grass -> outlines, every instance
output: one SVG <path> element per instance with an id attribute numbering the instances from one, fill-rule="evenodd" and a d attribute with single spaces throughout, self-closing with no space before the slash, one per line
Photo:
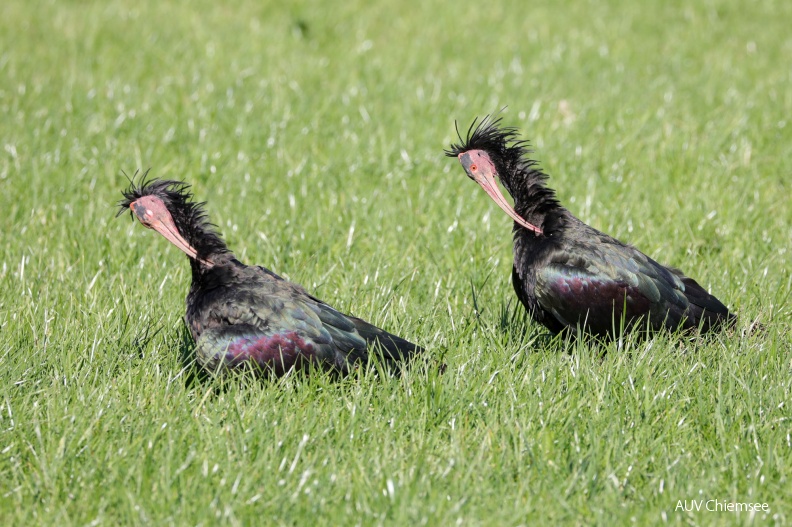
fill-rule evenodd
<path id="1" fill-rule="evenodd" d="M 792 521 L 791 363 L 792 221 L 791 3 L 778 0 L 633 3 L 617 0 L 469 3 L 275 2 L 9 2 L 0 6 L 0 204 L 0 523 L 5 525 L 226 524 L 319 525 L 786 524 Z M 563 202 L 583 220 L 696 277 L 739 313 L 741 329 L 758 317 L 768 329 L 760 335 L 725 334 L 690 344 L 662 335 L 646 342 L 621 341 L 602 349 L 556 342 L 523 316 L 510 287 L 510 221 L 441 151 L 473 118 L 507 106 L 504 122 L 522 128 Z M 243 376 L 220 385 L 186 382 L 179 356 L 187 346 L 181 320 L 190 275 L 184 257 L 155 234 L 114 213 L 126 173 L 151 167 L 153 175 L 190 181 L 237 255 L 297 281 L 333 305 L 416 341 L 449 366 L 444 374 L 420 362 L 397 378 L 368 369 L 344 380 L 296 375 L 267 384 Z M 770 513 L 680 512 L 678 500 L 765 501 Z"/>

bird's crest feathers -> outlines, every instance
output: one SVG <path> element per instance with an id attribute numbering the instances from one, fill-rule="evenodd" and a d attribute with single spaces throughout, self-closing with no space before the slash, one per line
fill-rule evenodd
<path id="1" fill-rule="evenodd" d="M 502 116 L 488 115 L 481 120 L 475 119 L 469 128 L 464 139 L 457 128 L 459 143 L 451 145 L 444 153 L 449 157 L 456 157 L 460 154 L 472 150 L 482 150 L 487 152 L 499 170 L 503 182 L 511 193 L 512 189 L 507 178 L 512 179 L 519 174 L 524 179 L 543 182 L 547 179 L 547 175 L 535 168 L 538 163 L 527 156 L 532 153 L 528 141 L 518 140 L 519 130 L 515 127 L 502 126 Z"/>
<path id="2" fill-rule="evenodd" d="M 515 141 L 518 135 L 518 129 L 514 127 L 501 127 L 502 118 L 488 115 L 480 121 L 476 118 L 470 126 L 464 139 L 460 133 L 458 126 L 455 121 L 456 130 L 460 141 L 458 144 L 452 144 L 445 154 L 450 157 L 456 157 L 460 154 L 470 150 L 477 149 L 484 150 L 492 154 L 503 156 L 517 154 L 521 157 L 530 153 L 526 141 Z M 515 142 L 512 146 L 508 147 L 509 142 Z"/>

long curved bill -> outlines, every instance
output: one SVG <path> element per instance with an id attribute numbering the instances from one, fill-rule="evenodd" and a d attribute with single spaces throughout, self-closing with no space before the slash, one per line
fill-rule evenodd
<path id="1" fill-rule="evenodd" d="M 149 226 L 151 228 L 160 234 L 170 242 L 185 253 L 192 259 L 197 259 L 197 251 L 179 234 L 174 225 L 170 225 L 158 219 L 154 219 Z"/>
<path id="2" fill-rule="evenodd" d="M 506 200 L 499 188 L 493 176 L 491 177 L 484 176 L 475 177 L 475 180 L 496 203 L 499 207 L 517 223 L 523 227 L 538 234 L 542 234 L 542 229 L 528 222 L 516 213 Z"/>

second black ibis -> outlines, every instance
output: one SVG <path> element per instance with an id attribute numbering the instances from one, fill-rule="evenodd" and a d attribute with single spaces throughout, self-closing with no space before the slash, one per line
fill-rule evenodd
<path id="1" fill-rule="evenodd" d="M 553 332 L 584 333 L 602 337 L 614 337 L 622 328 L 658 330 L 700 330 L 705 332 L 734 323 L 735 317 L 721 301 L 679 270 L 660 264 L 637 249 L 591 227 L 574 216 L 560 204 L 554 191 L 546 185 L 547 177 L 528 156 L 528 143 L 518 140 L 518 129 L 501 125 L 502 118 L 487 118 L 470 126 L 466 137 L 446 151 L 447 156 L 458 158 L 468 176 L 479 184 L 487 193 L 513 220 L 513 285 L 519 299 L 533 318 Z M 498 187 L 499 180 L 515 201 L 511 207 Z"/>

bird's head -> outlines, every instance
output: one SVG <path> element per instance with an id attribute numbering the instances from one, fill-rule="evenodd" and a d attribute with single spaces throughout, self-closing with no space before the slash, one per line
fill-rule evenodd
<path id="1" fill-rule="evenodd" d="M 213 264 L 202 247 L 196 248 L 196 243 L 187 240 L 196 238 L 196 231 L 206 225 L 205 217 L 201 205 L 190 201 L 189 185 L 183 182 L 157 179 L 145 181 L 145 173 L 139 185 L 132 181 L 129 188 L 123 192 L 124 198 L 118 204 L 120 208 L 118 216 L 127 210 L 145 227 L 155 230 L 192 259 L 206 267 L 212 267 Z M 217 238 L 224 249 L 226 245 L 211 231 L 209 235 Z"/>
<path id="2" fill-rule="evenodd" d="M 522 143 L 515 146 L 507 144 L 516 136 L 516 128 L 498 128 L 501 118 L 493 120 L 488 116 L 477 125 L 475 120 L 469 129 L 465 140 L 456 129 L 461 143 L 451 145 L 450 149 L 445 151 L 447 156 L 458 158 L 468 176 L 482 187 L 491 198 L 503 210 L 519 225 L 540 235 L 543 233 L 542 229 L 528 222 L 518 214 L 508 202 L 498 186 L 497 180 L 503 181 L 501 172 L 508 170 L 506 163 L 515 163 L 515 153 L 517 162 L 522 156 Z"/>

